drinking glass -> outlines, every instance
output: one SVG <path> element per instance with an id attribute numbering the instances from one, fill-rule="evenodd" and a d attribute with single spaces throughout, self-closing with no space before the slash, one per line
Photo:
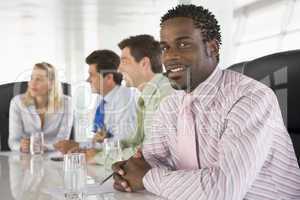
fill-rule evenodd
<path id="1" fill-rule="evenodd" d="M 34 132 L 36 133 L 32 133 L 30 137 L 30 152 L 32 155 L 39 154 L 43 154 L 44 152 L 44 133 L 42 132 Z"/>
<path id="2" fill-rule="evenodd" d="M 111 173 L 112 172 L 111 167 L 112 164 L 119 161 L 123 160 L 123 156 L 121 147 L 120 142 L 119 140 L 113 140 L 105 139 L 104 142 L 104 148 L 105 164 L 104 162 L 105 168 L 105 175 L 107 175 Z"/>
<path id="3" fill-rule="evenodd" d="M 72 154 L 68 154 L 64 155 L 64 180 L 65 198 L 68 200 L 83 200 L 83 193 L 85 188 L 86 182 L 86 178 L 87 170 L 85 154 L 81 153 L 70 153 Z"/>

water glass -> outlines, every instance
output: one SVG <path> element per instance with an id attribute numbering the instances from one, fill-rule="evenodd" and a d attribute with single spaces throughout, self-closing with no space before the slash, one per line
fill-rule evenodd
<path id="1" fill-rule="evenodd" d="M 68 200 L 82 200 L 83 198 L 83 193 L 85 188 L 86 182 L 87 170 L 85 154 L 81 153 L 70 153 L 72 154 L 68 154 L 64 155 L 64 180 L 65 198 Z"/>
<path id="2" fill-rule="evenodd" d="M 119 140 L 113 140 L 105 139 L 104 142 L 104 148 L 105 164 L 104 162 L 105 168 L 105 174 L 111 173 L 111 165 L 116 162 L 123 160 L 123 156 L 121 147 L 120 142 Z"/>
<path id="3" fill-rule="evenodd" d="M 32 155 L 39 154 L 43 154 L 44 152 L 44 133 L 42 132 L 34 132 L 36 133 L 32 133 L 30 137 L 30 152 Z"/>

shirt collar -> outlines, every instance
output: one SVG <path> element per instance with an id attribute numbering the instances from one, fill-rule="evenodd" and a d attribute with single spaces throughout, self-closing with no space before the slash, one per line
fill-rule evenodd
<path id="1" fill-rule="evenodd" d="M 104 97 L 101 98 L 102 100 L 103 98 L 106 103 L 111 102 L 114 98 L 115 94 L 116 94 L 120 87 L 121 86 L 117 85 L 109 92 L 108 91 L 108 95 L 107 93 Z"/>
<path id="2" fill-rule="evenodd" d="M 205 81 L 201 83 L 192 91 L 192 95 L 194 96 L 201 101 L 201 104 L 204 105 L 208 103 L 215 95 L 219 89 L 221 81 L 222 75 L 222 70 L 217 67 L 214 70 Z"/>

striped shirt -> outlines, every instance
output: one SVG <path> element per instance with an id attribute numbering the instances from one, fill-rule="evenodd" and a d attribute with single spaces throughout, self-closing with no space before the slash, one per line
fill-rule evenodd
<path id="1" fill-rule="evenodd" d="M 290 137 L 284 125 L 276 96 L 271 89 L 261 83 L 236 72 L 216 69 L 210 76 L 193 91 L 193 95 L 197 96 L 192 106 L 192 110 L 195 116 L 196 141 L 196 150 L 199 162 L 198 170 L 177 170 L 178 163 L 177 138 L 177 119 L 179 111 L 185 92 L 180 90 L 165 99 L 161 104 L 153 123 L 153 128 L 150 136 L 144 144 L 143 153 L 145 158 L 152 168 L 143 178 L 144 185 L 147 190 L 155 194 L 170 199 L 221 200 L 259 200 L 300 199 L 300 172 Z"/>

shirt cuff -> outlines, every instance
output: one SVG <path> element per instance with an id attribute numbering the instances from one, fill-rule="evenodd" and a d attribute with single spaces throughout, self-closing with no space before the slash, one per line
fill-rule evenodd
<path id="1" fill-rule="evenodd" d="M 161 192 L 160 189 L 161 189 L 160 185 L 161 185 L 162 178 L 168 171 L 167 169 L 157 168 L 152 168 L 147 172 L 143 178 L 143 183 L 146 190 L 156 195 L 160 196 Z"/>

